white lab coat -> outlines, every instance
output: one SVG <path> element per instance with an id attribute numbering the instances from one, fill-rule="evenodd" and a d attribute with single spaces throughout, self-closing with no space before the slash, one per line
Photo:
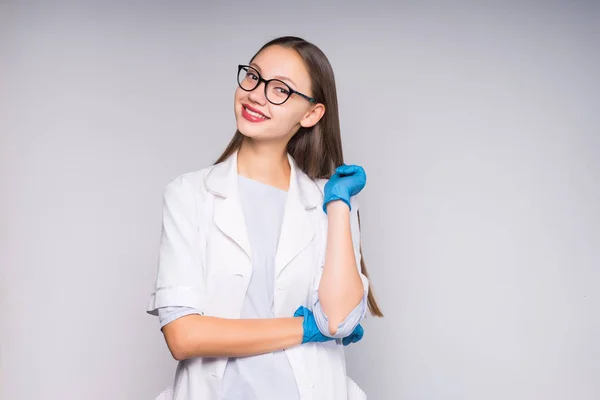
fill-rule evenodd
<path id="1" fill-rule="evenodd" d="M 219 164 L 180 176 L 167 185 L 164 194 L 163 229 L 160 243 L 158 272 L 155 290 L 151 296 L 147 311 L 155 316 L 158 308 L 170 306 L 189 306 L 200 310 L 204 315 L 226 318 L 239 318 L 247 288 L 252 274 L 251 249 L 237 187 L 237 152 Z M 292 157 L 288 155 L 291 168 L 290 182 L 275 260 L 274 311 L 276 317 L 291 317 L 300 304 L 310 309 L 315 303 L 324 261 L 327 226 L 327 217 L 322 209 L 324 180 L 313 181 L 297 165 Z M 364 395 L 346 375 L 344 348 L 339 339 L 323 343 L 307 343 L 285 350 L 293 370 L 302 400 L 327 400 L 366 399 Z M 227 358 L 198 358 L 180 361 L 177 368 L 173 391 L 174 400 L 218 400 Z M 360 273 L 359 232 L 357 214 L 358 205 L 356 199 L 352 197 L 351 228 L 357 267 Z M 368 292 L 368 279 L 361 273 L 364 289 Z"/>

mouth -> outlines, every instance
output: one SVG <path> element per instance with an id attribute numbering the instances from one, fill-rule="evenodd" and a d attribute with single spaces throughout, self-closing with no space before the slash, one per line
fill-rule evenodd
<path id="1" fill-rule="evenodd" d="M 267 119 L 271 119 L 259 111 L 245 104 L 242 104 L 242 116 L 246 119 L 252 122 L 259 122 L 269 120 Z"/>

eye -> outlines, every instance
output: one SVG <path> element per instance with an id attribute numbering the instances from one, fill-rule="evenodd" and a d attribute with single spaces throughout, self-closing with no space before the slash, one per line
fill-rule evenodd
<path id="1" fill-rule="evenodd" d="M 289 89 L 286 87 L 278 86 L 280 87 L 276 87 L 275 90 L 282 94 L 287 95 L 291 94 L 290 93 Z"/>
<path id="2" fill-rule="evenodd" d="M 258 80 L 258 76 L 252 72 L 250 71 L 248 71 L 247 74 L 248 77 L 254 80 Z"/>

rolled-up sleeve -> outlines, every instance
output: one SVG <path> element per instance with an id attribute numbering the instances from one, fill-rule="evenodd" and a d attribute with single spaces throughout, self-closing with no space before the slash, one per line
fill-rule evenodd
<path id="1" fill-rule="evenodd" d="M 162 307 L 158 309 L 159 324 L 161 328 L 173 321 L 180 318 L 188 315 L 197 314 L 202 314 L 197 310 L 191 307 L 175 306 L 171 306 L 169 307 Z"/>
<path id="2" fill-rule="evenodd" d="M 321 306 L 319 301 L 314 305 L 313 310 L 315 321 L 320 331 L 324 336 L 336 338 L 340 339 L 349 336 L 364 317 L 366 313 L 366 296 L 364 296 L 360 303 L 350 312 L 343 322 L 340 323 L 337 327 L 336 334 L 332 336 L 329 330 L 329 321 Z"/>
<path id="3" fill-rule="evenodd" d="M 335 335 L 332 336 L 329 331 L 328 318 L 323 311 L 319 301 L 318 290 L 323 271 L 324 263 L 324 253 L 321 259 L 321 267 L 314 283 L 313 290 L 313 312 L 318 328 L 323 335 L 330 337 L 343 338 L 351 334 L 356 327 L 366 315 L 367 307 L 367 299 L 369 288 L 369 280 L 361 271 L 361 257 L 360 246 L 361 242 L 358 215 L 358 201 L 354 195 L 351 200 L 350 222 L 353 247 L 356 262 L 356 266 L 363 284 L 363 297 L 361 301 L 339 325 Z"/>
<path id="4" fill-rule="evenodd" d="M 189 307 L 202 312 L 204 304 L 204 295 L 205 291 L 203 274 L 201 249 L 199 223 L 201 217 L 194 187 L 185 177 L 181 176 L 169 183 L 164 190 L 162 228 L 159 248 L 158 269 L 155 289 L 151 295 L 146 312 L 157 317 L 159 308 L 179 306 L 184 307 Z"/>

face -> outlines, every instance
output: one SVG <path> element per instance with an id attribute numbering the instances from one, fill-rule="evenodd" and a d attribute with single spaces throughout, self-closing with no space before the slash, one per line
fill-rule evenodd
<path id="1" fill-rule="evenodd" d="M 322 104 L 312 103 L 297 94 L 293 94 L 283 104 L 277 105 L 270 103 L 265 96 L 265 84 L 262 83 L 252 91 L 248 92 L 238 87 L 235 93 L 234 106 L 237 128 L 244 136 L 258 140 L 281 141 L 287 142 L 296 133 L 300 127 L 313 127 L 323 115 L 325 110 Z M 270 46 L 256 56 L 250 65 L 256 69 L 264 79 L 279 79 L 289 85 L 293 89 L 312 98 L 311 79 L 302 59 L 295 50 L 277 46 Z"/>

